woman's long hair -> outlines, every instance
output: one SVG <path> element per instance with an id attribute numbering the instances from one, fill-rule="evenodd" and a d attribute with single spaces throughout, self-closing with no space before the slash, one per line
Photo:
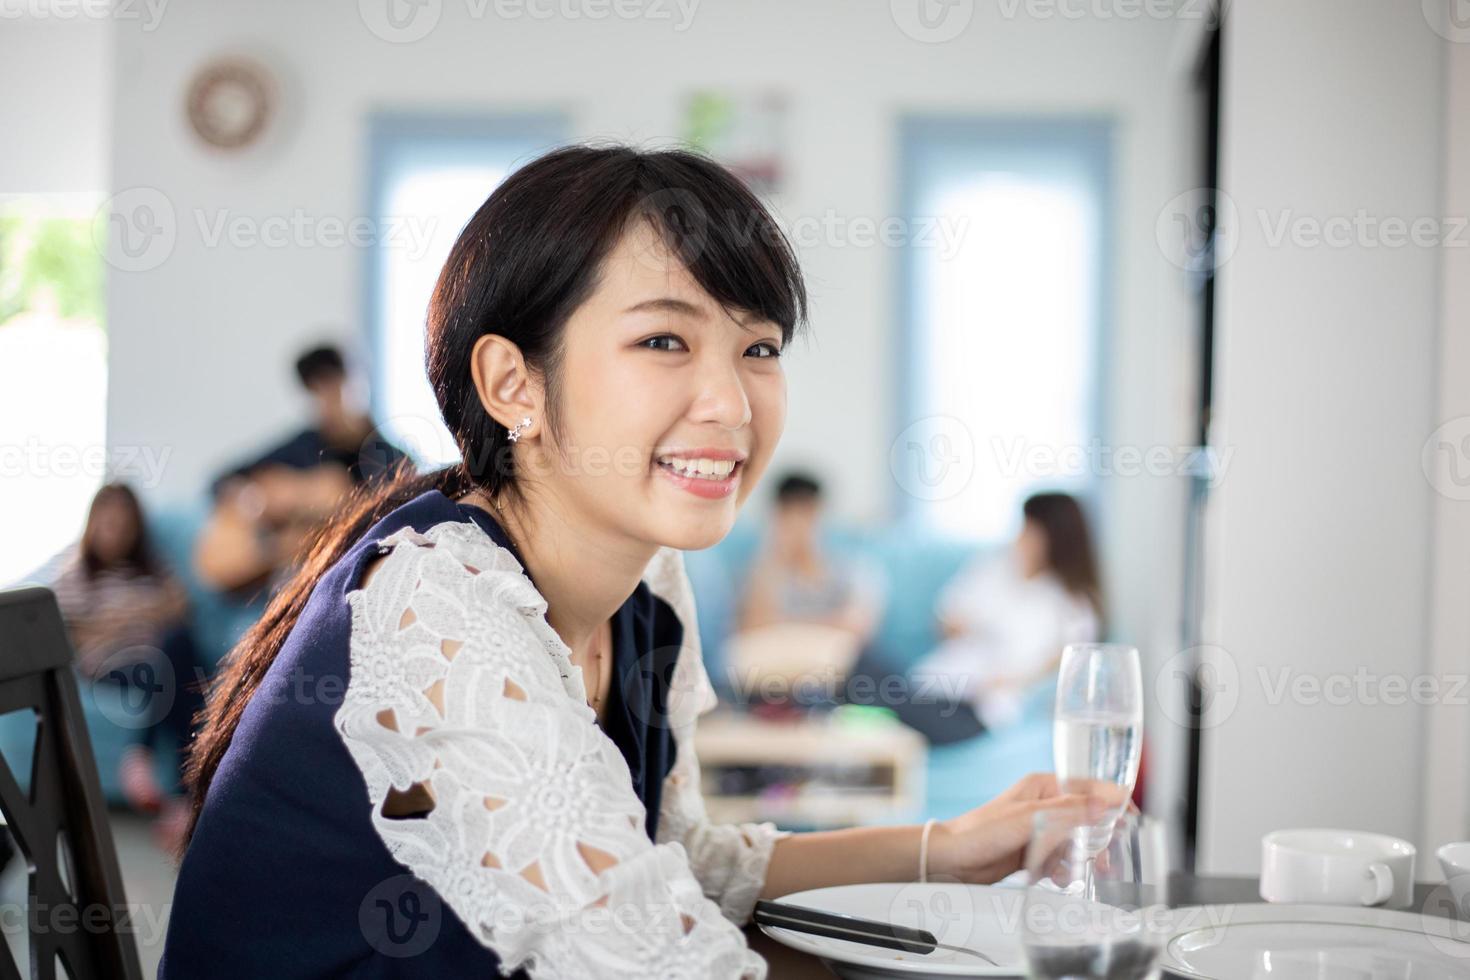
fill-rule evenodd
<path id="1" fill-rule="evenodd" d="M 1097 614 L 1100 623 L 1105 619 L 1104 596 L 1088 522 L 1078 501 L 1068 494 L 1051 492 L 1032 495 L 1023 504 L 1024 518 L 1037 523 L 1046 534 L 1048 567 L 1058 576 L 1069 593 L 1087 600 Z"/>
<path id="2" fill-rule="evenodd" d="M 807 296 L 797 260 L 784 234 L 759 200 L 731 173 L 705 157 L 682 150 L 644 152 L 629 147 L 573 145 L 549 152 L 511 174 L 489 197 L 462 230 L 437 280 L 427 314 L 426 365 L 443 419 L 456 440 L 462 462 L 421 476 L 406 463 L 358 488 L 304 551 L 299 572 L 274 596 L 264 614 L 232 651 L 210 689 L 186 771 L 192 809 L 187 838 L 191 837 L 212 780 L 251 699 L 292 630 L 317 582 L 374 524 L 408 500 L 432 488 L 454 497 L 477 487 L 494 498 L 503 489 L 513 497 L 519 492 L 506 428 L 485 412 L 471 379 L 472 350 L 480 337 L 493 333 L 514 342 L 546 388 L 548 429 L 558 431 L 556 383 L 565 323 L 595 289 L 603 260 L 635 222 L 647 221 L 705 291 L 726 309 L 754 314 L 781 326 L 784 346 L 807 320 Z"/>

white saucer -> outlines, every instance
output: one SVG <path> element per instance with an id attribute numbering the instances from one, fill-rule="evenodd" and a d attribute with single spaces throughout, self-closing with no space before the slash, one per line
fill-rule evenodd
<path id="1" fill-rule="evenodd" d="M 1383 909 L 1317 905 L 1249 904 L 1192 907 L 1175 910 L 1175 928 L 1165 947 L 1160 965 L 1170 973 L 1191 980 L 1466 980 L 1470 975 L 1470 924 L 1444 918 Z"/>
<path id="2" fill-rule="evenodd" d="M 846 914 L 929 930 L 939 942 L 978 949 L 1001 965 L 992 967 L 975 957 L 942 949 L 925 955 L 818 936 L 762 925 L 761 930 L 776 940 L 799 951 L 818 956 L 841 977 L 859 980 L 875 978 L 1024 977 L 1026 967 L 1021 941 L 1023 889 L 950 883 L 874 883 L 816 889 L 783 896 L 781 902 L 829 912 Z"/>

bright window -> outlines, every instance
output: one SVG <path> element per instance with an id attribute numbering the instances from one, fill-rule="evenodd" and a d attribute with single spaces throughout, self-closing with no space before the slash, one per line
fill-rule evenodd
<path id="1" fill-rule="evenodd" d="M 107 476 L 126 478 L 128 473 L 110 473 L 106 447 L 107 341 L 103 326 L 103 261 L 92 232 L 101 195 L 41 195 L 0 199 L 0 511 L 5 543 L 0 549 L 0 587 L 32 574 L 80 535 L 92 496 Z"/>
<path id="2" fill-rule="evenodd" d="M 424 351 L 427 306 L 437 277 L 460 230 L 499 183 L 517 167 L 564 138 L 565 125 L 560 119 L 541 115 L 475 118 L 384 115 L 373 118 L 371 142 L 372 204 L 377 233 L 367 281 L 367 303 L 372 326 L 374 415 L 387 435 L 424 465 L 441 465 L 458 460 L 458 451 L 443 423 L 425 372 Z"/>
<path id="3" fill-rule="evenodd" d="M 1021 502 L 1041 488 L 1087 495 L 1097 466 L 1100 338 L 1105 307 L 1108 161 L 1106 125 L 1093 121 L 1045 123 L 923 118 L 903 127 L 905 216 L 909 230 L 902 277 L 903 413 L 891 458 L 903 514 L 935 530 L 976 541 L 1000 541 L 1019 527 Z"/>

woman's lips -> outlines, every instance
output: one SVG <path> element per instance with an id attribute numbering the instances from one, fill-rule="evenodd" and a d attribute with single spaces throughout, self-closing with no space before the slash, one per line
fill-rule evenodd
<path id="1" fill-rule="evenodd" d="M 728 496 L 734 491 L 743 469 L 743 461 L 737 463 L 730 473 L 721 480 L 707 477 L 692 477 L 681 475 L 665 464 L 655 462 L 655 468 L 678 487 L 702 498 L 709 499 L 720 499 Z"/>

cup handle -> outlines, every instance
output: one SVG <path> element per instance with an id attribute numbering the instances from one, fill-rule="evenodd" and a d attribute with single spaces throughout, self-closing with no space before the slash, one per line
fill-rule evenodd
<path id="1" fill-rule="evenodd" d="M 1362 904 L 1366 906 L 1375 906 L 1380 905 L 1387 901 L 1393 893 L 1394 887 L 1394 879 L 1392 870 L 1384 863 L 1371 863 L 1365 871 L 1365 882 L 1368 886 L 1363 895 Z"/>

